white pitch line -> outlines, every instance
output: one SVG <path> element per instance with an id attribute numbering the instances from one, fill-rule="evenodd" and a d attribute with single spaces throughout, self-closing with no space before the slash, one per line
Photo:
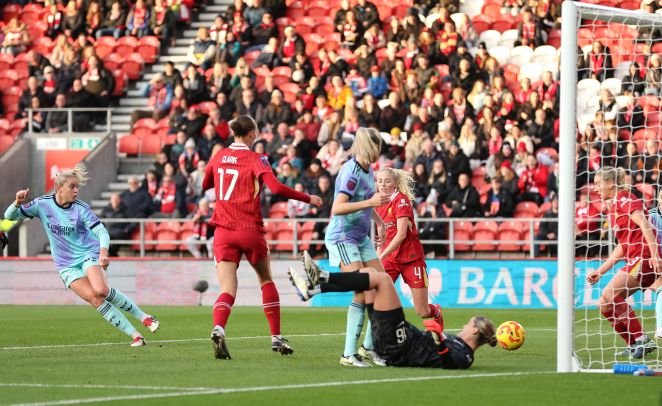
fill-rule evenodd
<path id="1" fill-rule="evenodd" d="M 300 389 L 331 387 L 350 385 L 381 384 L 386 383 L 413 382 L 435 380 L 444 380 L 519 376 L 557 373 L 552 371 L 539 371 L 537 372 L 501 373 L 426 376 L 416 377 L 406 377 L 351 381 L 340 381 L 303 384 L 279 385 L 237 388 L 221 388 L 204 391 L 186 391 L 155 394 L 147 394 L 88 398 L 61 400 L 57 401 L 16 404 L 13 406 L 44 406 L 67 405 L 72 404 L 105 402 L 125 400 L 137 400 L 193 396 L 222 394 L 256 392 L 279 390 Z"/>
<path id="2" fill-rule="evenodd" d="M 0 387 L 17 387 L 40 388 L 67 389 L 118 389 L 141 390 L 169 390 L 192 391 L 205 391 L 212 390 L 215 388 L 205 387 L 188 387 L 166 386 L 146 386 L 124 385 L 113 385 L 91 384 L 51 384 L 29 383 L 4 383 L 0 382 Z"/>
<path id="3" fill-rule="evenodd" d="M 66 344 L 60 345 L 48 345 L 26 346 L 0 347 L 0 351 L 7 350 L 24 350 L 47 349 L 73 348 L 86 347 L 112 346 L 119 345 L 127 345 L 127 342 L 104 342 L 100 343 Z M 147 343 L 181 343 L 203 341 L 209 341 L 209 338 L 191 338 L 187 339 L 153 340 L 147 340 Z M 303 334 L 285 335 L 289 338 L 294 337 L 300 338 L 305 337 L 345 336 L 345 333 L 321 333 L 319 334 Z M 244 337 L 226 337 L 226 340 L 266 339 L 272 336 L 246 336 Z M 530 328 L 525 331 L 552 332 L 558 331 L 554 328 Z M 461 331 L 457 328 L 455 329 L 448 329 L 448 331 Z"/>

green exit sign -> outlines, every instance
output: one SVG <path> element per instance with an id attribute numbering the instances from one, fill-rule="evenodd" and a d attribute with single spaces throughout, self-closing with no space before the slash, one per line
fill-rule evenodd
<path id="1" fill-rule="evenodd" d="M 85 138 L 69 138 L 69 149 L 76 150 L 91 150 L 95 148 L 99 143 L 100 139 L 96 137 L 89 137 Z"/>

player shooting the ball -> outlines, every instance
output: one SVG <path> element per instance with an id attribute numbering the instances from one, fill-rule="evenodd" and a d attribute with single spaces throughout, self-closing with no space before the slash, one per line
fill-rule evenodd
<path id="1" fill-rule="evenodd" d="M 376 352 L 385 360 L 387 365 L 401 367 L 420 367 L 454 369 L 467 369 L 473 364 L 475 351 L 483 345 L 488 344 L 493 347 L 496 345 L 495 328 L 490 320 L 481 316 L 472 317 L 457 335 L 445 335 L 444 330 L 444 322 L 441 312 L 438 317 L 423 320 L 427 331 L 422 331 L 406 321 L 403 309 L 391 277 L 383 272 L 379 272 L 372 268 L 362 268 L 358 272 L 344 273 L 325 273 L 312 261 L 304 261 L 305 274 L 301 274 L 293 268 L 289 268 L 290 278 L 300 297 L 305 301 L 320 293 L 353 291 L 360 292 L 374 289 L 375 293 L 374 297 L 373 310 L 369 314 L 372 325 L 372 332 Z"/>

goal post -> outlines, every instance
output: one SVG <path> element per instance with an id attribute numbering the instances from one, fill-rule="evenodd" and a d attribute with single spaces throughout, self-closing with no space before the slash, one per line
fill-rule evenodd
<path id="1" fill-rule="evenodd" d="M 644 124 L 638 128 L 631 127 L 629 133 L 616 125 L 618 136 L 610 150 L 609 162 L 619 162 L 622 156 L 617 154 L 628 144 L 633 144 L 641 149 L 648 140 L 662 141 L 662 128 L 660 122 L 662 101 L 654 109 L 644 102 L 654 95 L 655 85 L 650 92 L 647 86 L 643 92 L 620 99 L 620 81 L 591 80 L 584 82 L 587 86 L 597 86 L 597 94 L 590 87 L 578 89 L 579 53 L 587 52 L 587 42 L 596 40 L 607 46 L 614 58 L 613 68 L 614 78 L 619 79 L 628 72 L 629 63 L 644 60 L 648 62 L 653 54 L 662 52 L 662 45 L 655 47 L 662 39 L 655 34 L 635 45 L 635 37 L 641 40 L 642 34 L 662 30 L 662 15 L 636 10 L 627 10 L 565 0 L 562 5 L 560 71 L 559 222 L 557 288 L 557 372 L 590 371 L 610 371 L 614 363 L 629 363 L 633 360 L 617 358 L 616 352 L 627 346 L 602 317 L 595 305 L 601 286 L 589 286 L 582 282 L 586 276 L 586 269 L 600 262 L 590 260 L 589 254 L 578 256 L 575 215 L 578 186 L 586 187 L 592 180 L 594 169 L 577 169 L 578 141 L 599 152 L 598 165 L 604 166 L 605 150 L 592 145 L 606 145 L 591 142 L 585 134 L 586 125 L 593 122 L 604 131 L 618 121 L 618 117 L 602 112 L 602 124 L 596 114 L 599 93 L 606 89 L 619 93 L 613 95 L 621 104 L 631 100 L 644 108 Z M 643 329 L 649 335 L 655 328 L 651 302 L 651 292 L 636 294 L 630 301 L 636 315 L 643 318 Z M 634 360 L 660 368 L 662 364 L 662 347 L 642 360 Z M 588 205 L 605 208 L 605 202 L 588 199 Z M 612 230 L 607 230 L 610 240 L 601 240 L 602 244 L 613 244 Z M 618 265 L 603 277 L 606 283 L 617 270 Z M 646 186 L 645 181 L 632 180 L 632 186 Z M 596 259 L 604 261 L 607 256 L 600 251 Z M 600 216 L 600 222 L 607 220 L 604 211 Z M 661 162 L 659 148 L 655 158 Z M 631 36 L 632 46 L 626 46 Z M 656 180 L 655 189 L 662 182 Z M 662 96 L 658 89 L 657 100 Z"/>

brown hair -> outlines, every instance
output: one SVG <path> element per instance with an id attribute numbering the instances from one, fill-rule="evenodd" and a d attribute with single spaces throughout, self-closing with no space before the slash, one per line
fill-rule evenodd
<path id="1" fill-rule="evenodd" d="M 473 318 L 474 326 L 478 329 L 479 333 L 478 341 L 478 345 L 488 344 L 492 347 L 495 347 L 497 343 L 496 336 L 496 330 L 494 325 L 492 321 L 482 316 L 477 316 Z"/>
<path id="2" fill-rule="evenodd" d="M 237 117 L 230 122 L 229 125 L 235 137 L 243 137 L 247 135 L 252 131 L 257 131 L 257 126 L 254 120 L 250 116 L 246 115 L 242 115 Z"/>

